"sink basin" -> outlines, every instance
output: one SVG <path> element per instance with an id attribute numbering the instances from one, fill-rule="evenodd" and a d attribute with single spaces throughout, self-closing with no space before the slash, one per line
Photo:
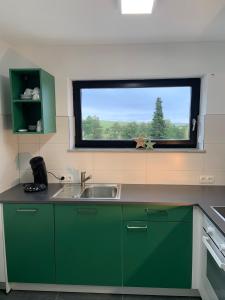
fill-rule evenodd
<path id="1" fill-rule="evenodd" d="M 52 198 L 66 199 L 70 200 L 79 199 L 87 199 L 91 200 L 98 199 L 120 199 L 121 189 L 121 185 L 119 184 L 86 184 L 85 189 L 84 187 L 83 191 L 80 184 L 65 184 Z"/>
<path id="2" fill-rule="evenodd" d="M 215 206 L 211 208 L 220 216 L 220 219 L 221 217 L 224 221 L 225 219 L 225 206 Z"/>
<path id="3" fill-rule="evenodd" d="M 100 199 L 98 198 L 105 199 L 119 199 L 120 197 L 120 186 L 118 185 L 93 185 L 85 187 L 84 191 L 81 193 L 80 198 L 91 199 Z"/>

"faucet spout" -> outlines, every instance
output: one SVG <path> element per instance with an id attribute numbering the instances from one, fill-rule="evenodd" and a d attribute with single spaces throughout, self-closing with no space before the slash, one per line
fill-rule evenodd
<path id="1" fill-rule="evenodd" d="M 84 171 L 85 172 L 81 172 L 81 188 L 84 189 L 85 187 L 85 185 L 86 181 L 90 180 L 92 177 L 90 174 L 87 178 L 86 176 L 86 172 Z"/>

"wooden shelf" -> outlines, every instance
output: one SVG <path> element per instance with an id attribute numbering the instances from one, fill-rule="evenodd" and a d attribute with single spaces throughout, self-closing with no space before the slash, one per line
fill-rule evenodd
<path id="1" fill-rule="evenodd" d="M 42 101 L 40 99 L 38 100 L 27 99 L 25 100 L 26 99 L 23 99 L 19 100 L 13 100 L 13 103 L 39 103 Z"/>
<path id="2" fill-rule="evenodd" d="M 21 134 L 19 135 L 28 134 L 43 134 L 44 132 L 43 131 L 39 132 L 34 131 L 20 132 L 18 132 L 18 131 L 13 133 L 17 134 Z"/>

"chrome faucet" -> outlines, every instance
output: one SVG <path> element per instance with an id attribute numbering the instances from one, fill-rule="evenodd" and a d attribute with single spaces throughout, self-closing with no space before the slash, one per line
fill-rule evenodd
<path id="1" fill-rule="evenodd" d="M 84 189 L 85 187 L 85 185 L 86 181 L 90 180 L 92 177 L 90 174 L 87 178 L 86 175 L 86 171 L 82 171 L 84 172 L 81 172 L 81 188 Z"/>

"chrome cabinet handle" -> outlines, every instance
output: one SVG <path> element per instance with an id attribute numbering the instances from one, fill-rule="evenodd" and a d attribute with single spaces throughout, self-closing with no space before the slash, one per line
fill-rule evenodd
<path id="1" fill-rule="evenodd" d="M 146 226 L 131 226 L 127 225 L 127 228 L 130 229 L 147 229 L 148 228 L 146 224 Z"/>
<path id="2" fill-rule="evenodd" d="M 30 213 L 35 213 L 39 210 L 35 209 L 17 209 L 16 212 L 24 212 L 27 213 L 25 212 Z"/>
<path id="3" fill-rule="evenodd" d="M 145 230 L 145 232 L 148 228 L 148 226 L 147 225 L 143 226 L 135 226 L 127 225 L 127 229 L 130 230 Z"/>

